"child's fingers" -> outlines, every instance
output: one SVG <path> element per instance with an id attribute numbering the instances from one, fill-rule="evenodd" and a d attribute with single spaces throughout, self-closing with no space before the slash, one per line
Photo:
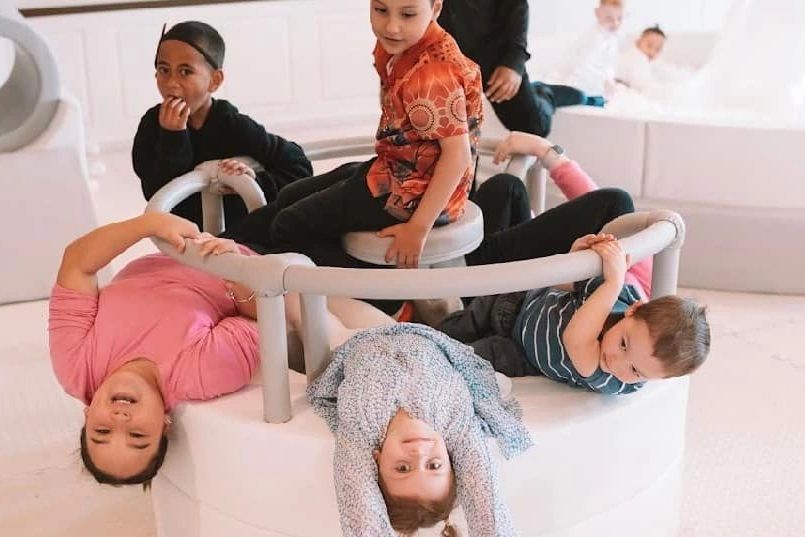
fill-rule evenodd
<path id="1" fill-rule="evenodd" d="M 168 238 L 168 242 L 172 244 L 178 252 L 183 253 L 185 250 L 185 238 L 181 234 L 177 233 L 172 233 Z"/>
<path id="2" fill-rule="evenodd" d="M 493 161 L 495 164 L 499 164 L 509 158 L 511 153 L 511 144 L 510 139 L 506 139 L 497 146 Z"/>
<path id="3" fill-rule="evenodd" d="M 388 249 L 385 255 L 385 259 L 386 263 L 390 263 L 394 262 L 395 264 L 399 264 L 398 256 L 398 252 L 395 246 L 393 245 L 388 248 Z"/>
<path id="4" fill-rule="evenodd" d="M 396 229 L 399 224 L 396 224 L 391 226 L 384 228 L 380 230 L 376 233 L 378 237 L 394 237 L 396 233 Z"/>

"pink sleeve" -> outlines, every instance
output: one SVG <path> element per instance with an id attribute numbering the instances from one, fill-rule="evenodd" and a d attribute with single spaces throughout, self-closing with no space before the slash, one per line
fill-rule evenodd
<path id="1" fill-rule="evenodd" d="M 552 169 L 550 173 L 552 179 L 568 200 L 574 199 L 591 191 L 597 190 L 598 186 L 575 161 L 569 160 Z"/>
<path id="2" fill-rule="evenodd" d="M 57 379 L 67 393 L 87 403 L 89 399 L 90 385 L 90 368 L 95 350 L 94 341 L 94 326 L 98 308 L 98 297 L 66 288 L 57 284 L 53 288 L 49 304 L 49 345 L 52 364 Z"/>
<path id="3" fill-rule="evenodd" d="M 199 393 L 187 394 L 190 399 L 210 399 L 224 394 L 233 392 L 248 384 L 259 363 L 258 331 L 256 322 L 242 317 L 228 317 L 223 319 L 211 330 L 209 335 L 200 344 L 198 362 Z"/>

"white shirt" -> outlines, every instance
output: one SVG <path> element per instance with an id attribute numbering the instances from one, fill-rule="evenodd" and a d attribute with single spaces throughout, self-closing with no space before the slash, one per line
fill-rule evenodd
<path id="1" fill-rule="evenodd" d="M 603 95 L 606 82 L 613 82 L 618 60 L 619 38 L 617 33 L 605 29 L 598 24 L 577 40 L 567 56 L 563 65 L 559 71 L 559 82 L 578 88 L 589 95 Z"/>

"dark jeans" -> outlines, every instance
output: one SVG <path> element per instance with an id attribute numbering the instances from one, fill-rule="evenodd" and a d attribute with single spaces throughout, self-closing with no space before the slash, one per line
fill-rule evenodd
<path id="1" fill-rule="evenodd" d="M 531 376 L 540 374 L 539 370 L 535 368 L 529 363 L 520 347 L 510 336 L 526 292 L 518 292 L 500 295 L 477 297 L 463 310 L 454 313 L 446 317 L 437 328 L 454 339 L 472 346 L 476 354 L 490 362 L 495 370 L 510 377 Z"/>

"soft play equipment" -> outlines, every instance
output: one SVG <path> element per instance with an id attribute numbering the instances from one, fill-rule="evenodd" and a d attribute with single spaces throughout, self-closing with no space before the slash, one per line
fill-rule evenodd
<path id="1" fill-rule="evenodd" d="M 0 182 L 3 192 L 0 202 L 0 222 L 5 230 L 2 245 L 11 260 L 0 267 L 0 280 L 6 283 L 0 289 L 0 303 L 39 299 L 49 295 L 64 247 L 71 240 L 97 226 L 87 181 L 83 125 L 78 103 L 63 94 L 55 61 L 45 41 L 25 21 L 7 0 L 0 0 L 0 39 L 0 76 Z"/>
<path id="2" fill-rule="evenodd" d="M 248 257 L 231 253 L 203 260 L 192 243 L 183 255 L 157 242 L 165 252 L 190 265 L 252 287 L 257 293 L 262 365 L 262 386 L 253 386 L 213 401 L 183 404 L 176 410 L 169 451 L 164 465 L 153 484 L 153 500 L 159 537 L 210 537 L 230 534 L 245 537 L 316 537 L 340 534 L 332 471 L 333 438 L 322 419 L 315 416 L 305 397 L 305 385 L 326 367 L 329 354 L 322 322 L 326 296 L 361 296 L 369 298 L 427 298 L 500 293 L 589 278 L 601 272 L 600 258 L 590 251 L 497 265 L 424 269 L 352 269 L 317 267 L 301 254 L 287 254 Z M 634 395 L 609 397 L 577 390 L 542 378 L 513 379 L 513 391 L 524 409 L 524 419 L 537 445 L 521 457 L 505 462 L 499 457 L 502 487 L 516 526 L 527 537 L 579 537 L 596 534 L 661 537 L 674 535 L 678 516 L 688 379 L 657 380 Z M 654 255 L 653 287 L 655 296 L 674 293 L 684 226 L 680 216 L 666 210 L 622 216 L 605 228 L 623 239 L 622 244 L 635 260 Z M 302 293 L 306 376 L 288 371 L 282 294 L 289 291 Z M 355 155 L 354 148 L 341 146 L 334 156 Z M 148 210 L 170 210 L 170 204 L 156 206 L 152 201 Z M 359 327 L 360 310 L 346 323 Z"/>

